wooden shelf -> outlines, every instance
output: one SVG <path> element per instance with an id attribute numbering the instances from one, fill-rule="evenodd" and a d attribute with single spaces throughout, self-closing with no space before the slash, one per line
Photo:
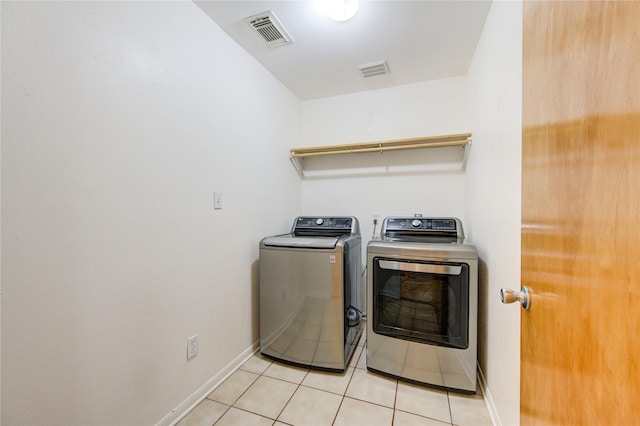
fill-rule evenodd
<path id="1" fill-rule="evenodd" d="M 336 145 L 300 148 L 294 148 L 290 149 L 290 158 L 299 174 L 304 178 L 304 173 L 301 160 L 307 157 L 379 152 L 382 153 L 388 151 L 456 146 L 460 146 L 464 149 L 463 158 L 462 170 L 466 169 L 466 165 L 468 154 L 468 148 L 471 141 L 471 133 L 463 133 L 465 134 L 444 135 L 438 136 L 391 140 L 375 142 Z"/>

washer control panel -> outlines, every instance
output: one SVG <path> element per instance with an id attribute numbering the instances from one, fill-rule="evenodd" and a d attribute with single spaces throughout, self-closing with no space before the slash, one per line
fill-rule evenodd
<path id="1" fill-rule="evenodd" d="M 324 228 L 330 227 L 333 228 L 350 229 L 352 225 L 353 220 L 349 217 L 345 218 L 325 217 L 299 217 L 296 219 L 295 228 L 311 228 L 315 227 Z"/>
<path id="2" fill-rule="evenodd" d="M 359 223 L 355 217 L 301 216 L 294 221 L 292 232 L 297 235 L 312 235 L 315 233 L 320 236 L 324 235 L 328 233 L 331 235 L 354 234 L 359 234 Z"/>

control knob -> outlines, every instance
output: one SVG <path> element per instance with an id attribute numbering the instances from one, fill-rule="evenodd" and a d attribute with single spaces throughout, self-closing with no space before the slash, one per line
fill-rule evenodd
<path id="1" fill-rule="evenodd" d="M 411 222 L 412 227 L 416 228 L 421 226 L 422 224 L 421 220 L 415 219 Z"/>
<path id="2" fill-rule="evenodd" d="M 320 218 L 316 219 L 316 224 L 318 225 L 322 225 L 324 223 L 324 219 Z"/>

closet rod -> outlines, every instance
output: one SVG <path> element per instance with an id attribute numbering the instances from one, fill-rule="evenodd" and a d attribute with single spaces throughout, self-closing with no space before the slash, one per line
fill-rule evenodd
<path id="1" fill-rule="evenodd" d="M 299 158 L 318 156 L 344 154 L 357 153 L 380 152 L 388 151 L 438 147 L 455 146 L 460 146 L 465 145 L 469 142 L 465 140 L 463 141 L 455 141 L 431 143 L 424 143 L 405 145 L 388 146 L 383 144 L 379 144 L 375 146 L 371 146 L 358 148 L 354 147 L 355 148 L 332 150 L 328 150 L 304 153 L 298 153 L 292 150 L 292 157 Z"/>
<path id="2" fill-rule="evenodd" d="M 468 144 L 471 133 L 466 134 L 450 135 L 422 138 L 418 138 L 388 141 L 364 143 L 303 148 L 293 148 L 290 150 L 292 158 L 300 158 L 316 156 L 332 155 L 356 153 L 379 152 L 410 149 L 430 148 L 452 146 L 463 146 Z"/>

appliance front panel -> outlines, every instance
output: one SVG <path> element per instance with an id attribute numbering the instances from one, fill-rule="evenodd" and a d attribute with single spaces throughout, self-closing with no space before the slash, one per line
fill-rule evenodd
<path id="1" fill-rule="evenodd" d="M 468 347 L 468 295 L 469 265 L 465 263 L 412 262 L 404 260 L 393 260 L 377 256 L 373 261 L 373 283 L 372 318 L 373 330 L 378 334 L 417 342 L 464 349 Z"/>
<path id="2" fill-rule="evenodd" d="M 459 293 L 454 297 L 449 291 L 451 286 L 439 277 L 434 286 L 441 290 L 420 292 L 420 285 L 416 287 L 407 286 L 403 293 L 401 281 L 404 274 L 405 279 L 418 277 L 422 284 L 426 283 L 429 276 L 448 275 L 460 275 L 455 266 L 467 265 L 468 281 L 466 286 L 466 314 L 467 345 L 463 348 L 435 341 L 431 343 L 410 333 L 405 336 L 392 335 L 390 329 L 395 328 L 397 332 L 402 333 L 408 329 L 416 328 L 414 324 L 403 323 L 401 317 L 387 317 L 380 321 L 376 318 L 376 310 L 372 308 L 367 321 L 367 368 L 374 371 L 415 382 L 467 393 L 476 393 L 477 331 L 477 259 L 472 259 L 466 255 L 461 259 L 454 258 L 455 250 L 449 253 L 451 257 L 442 256 L 431 259 L 428 247 L 423 246 L 423 250 L 414 258 L 407 257 L 406 253 L 399 255 L 386 247 L 376 252 L 370 245 L 368 249 L 367 294 L 367 303 L 370 308 L 376 306 L 374 289 L 375 265 L 379 260 L 396 262 L 396 264 L 382 264 L 387 267 L 406 266 L 410 264 L 417 264 L 416 269 L 420 270 L 421 265 L 430 264 L 436 268 L 444 268 L 436 272 L 404 271 L 389 273 L 382 270 L 382 279 L 387 278 L 383 286 L 378 285 L 378 290 L 385 289 L 386 297 L 396 301 L 414 299 L 431 304 L 431 309 L 424 310 L 425 319 L 432 319 L 421 326 L 433 337 L 443 334 L 461 335 L 451 330 L 450 323 L 458 321 L 449 319 L 450 306 L 446 316 L 439 315 L 433 305 L 438 298 L 440 304 L 451 305 L 454 299 L 464 299 Z M 453 294 L 463 289 L 454 284 Z M 375 327 L 376 322 L 384 323 L 386 327 Z M 452 310 L 460 312 L 459 305 Z M 447 287 L 446 295 L 442 290 Z M 437 249 L 439 255 L 444 254 Z"/>
<path id="3" fill-rule="evenodd" d="M 268 246 L 261 244 L 260 249 L 260 345 L 262 354 L 287 362 L 324 370 L 343 371 L 354 352 L 363 330 L 358 296 L 361 286 L 361 238 L 353 235 L 340 238 L 335 250 L 312 249 Z"/>

